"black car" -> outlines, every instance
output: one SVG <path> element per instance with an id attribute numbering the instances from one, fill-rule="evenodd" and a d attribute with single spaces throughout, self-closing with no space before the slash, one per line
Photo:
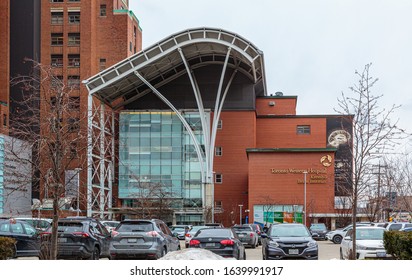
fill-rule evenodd
<path id="1" fill-rule="evenodd" d="M 0 237 L 8 237 L 12 238 L 16 240 L 15 251 L 15 257 L 39 257 L 40 242 L 40 238 L 35 228 L 29 224 L 25 222 L 14 219 L 5 219 L 0 221 Z"/>
<path id="2" fill-rule="evenodd" d="M 328 231 L 325 224 L 323 223 L 312 223 L 309 229 L 314 239 L 319 240 L 327 240 L 327 239 L 326 235 Z"/>
<path id="3" fill-rule="evenodd" d="M 232 229 L 226 228 L 206 228 L 198 230 L 198 231 L 190 241 L 189 248 L 200 248 L 209 250 L 216 254 L 226 258 L 234 258 L 240 260 L 245 260 L 246 258 L 245 247 L 239 239 L 236 234 Z"/>
<path id="4" fill-rule="evenodd" d="M 113 238 L 110 247 L 111 259 L 157 259 L 162 257 L 169 252 L 172 251 L 180 250 L 180 242 L 172 233 L 164 222 L 156 219 L 150 220 L 123 220 L 112 233 Z"/>
<path id="5" fill-rule="evenodd" d="M 312 237 L 307 227 L 302 224 L 289 223 L 291 224 L 276 224 L 271 226 L 268 230 L 267 234 L 262 234 L 262 255 L 264 260 L 273 259 L 273 260 L 286 259 L 299 259 L 318 260 L 318 244 Z"/>
<path id="6" fill-rule="evenodd" d="M 57 258 L 60 259 L 86 259 L 97 260 L 101 257 L 106 257 L 110 258 L 110 253 L 109 248 L 111 240 L 111 235 L 105 227 L 97 219 L 84 217 L 75 217 L 71 218 L 60 218 L 58 221 L 58 235 Z M 40 259 L 48 259 L 50 255 L 51 239 L 52 226 L 50 226 L 45 233 L 43 231 L 41 238 Z"/>

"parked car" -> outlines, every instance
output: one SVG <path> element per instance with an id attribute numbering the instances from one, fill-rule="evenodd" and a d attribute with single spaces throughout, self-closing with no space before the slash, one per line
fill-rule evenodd
<path id="1" fill-rule="evenodd" d="M 185 239 L 185 235 L 191 228 L 191 226 L 189 225 L 174 225 L 170 227 L 171 233 L 172 231 L 173 236 L 177 237 L 179 240 L 183 240 Z"/>
<path id="2" fill-rule="evenodd" d="M 412 227 L 408 227 L 408 228 L 401 229 L 400 231 L 408 232 L 412 232 Z"/>
<path id="3" fill-rule="evenodd" d="M 326 235 L 328 231 L 325 224 L 323 223 L 312 223 L 309 229 L 315 240 L 327 240 L 327 239 Z M 318 235 L 313 235 L 316 234 Z"/>
<path id="4" fill-rule="evenodd" d="M 205 223 L 204 225 L 210 228 L 224 228 L 223 224 L 219 223 Z"/>
<path id="5" fill-rule="evenodd" d="M 43 218 L 25 217 L 17 217 L 14 219 L 26 222 L 33 226 L 35 229 L 41 232 L 43 232 L 51 225 L 52 221 L 52 219 Z"/>
<path id="6" fill-rule="evenodd" d="M 337 230 L 329 231 L 326 235 L 327 239 L 331 241 L 336 244 L 340 244 L 343 238 L 346 234 L 349 229 L 352 229 L 353 225 L 351 224 L 350 224 L 345 227 L 336 229 Z M 358 227 L 369 226 L 372 224 L 368 223 L 360 223 L 355 225 Z"/>
<path id="7" fill-rule="evenodd" d="M 112 233 L 113 238 L 110 247 L 111 259 L 157 259 L 162 257 L 171 251 L 180 250 L 180 243 L 178 239 L 174 237 L 171 231 L 163 221 L 155 219 L 150 220 L 125 220 L 121 221 L 118 227 Z"/>
<path id="8" fill-rule="evenodd" d="M 234 258 L 240 260 L 245 260 L 246 256 L 245 247 L 239 239 L 236 234 L 232 229 L 228 228 L 207 228 L 205 229 L 200 229 L 190 241 L 189 248 L 200 248 L 209 250 L 216 254 L 226 258 Z"/>
<path id="9" fill-rule="evenodd" d="M 71 218 L 60 218 L 58 222 L 58 234 L 57 257 L 59 259 L 86 259 L 97 260 L 102 257 L 110 257 L 110 253 L 109 248 L 111 239 L 111 235 L 103 225 L 96 218 L 80 217 L 73 217 Z M 48 259 L 50 253 L 52 225 L 41 235 L 40 259 Z"/>
<path id="10" fill-rule="evenodd" d="M 376 227 L 368 226 L 366 227 L 362 227 L 356 228 L 356 259 L 380 259 L 391 258 L 391 256 L 386 253 L 383 242 L 383 236 L 386 229 L 380 227 Z M 340 245 L 340 259 L 349 259 L 352 251 L 353 242 L 352 238 L 353 234 L 353 229 L 349 229 L 346 234 Z"/>
<path id="11" fill-rule="evenodd" d="M 35 228 L 29 224 L 23 221 L 18 220 L 11 218 L 13 219 L 4 219 L 0 220 L 0 237 L 8 237 L 12 238 L 16 240 L 15 251 L 15 257 L 39 257 L 40 242 L 39 235 Z"/>
<path id="12" fill-rule="evenodd" d="M 378 227 L 386 228 L 388 224 L 388 222 L 373 222 L 372 221 L 371 226 Z"/>
<path id="13" fill-rule="evenodd" d="M 299 259 L 318 260 L 318 244 L 312 237 L 310 232 L 305 225 L 296 223 L 289 223 L 287 224 L 277 224 L 271 225 L 266 234 L 262 234 L 262 256 L 264 260 L 295 259 Z"/>
<path id="14" fill-rule="evenodd" d="M 207 226 L 193 226 L 191 230 L 185 234 L 185 248 L 189 248 L 189 245 L 190 241 L 197 232 L 197 231 L 201 229 L 208 228 Z"/>
<path id="15" fill-rule="evenodd" d="M 256 223 L 252 224 L 246 224 L 249 225 L 254 229 L 258 236 L 258 245 L 261 245 L 262 244 L 261 239 L 261 235 L 263 231 L 263 227 L 259 224 Z"/>
<path id="16" fill-rule="evenodd" d="M 249 225 L 237 225 L 232 227 L 241 242 L 246 246 L 248 246 L 252 248 L 256 248 L 258 245 L 258 235 L 253 228 Z"/>
<path id="17" fill-rule="evenodd" d="M 394 222 L 392 223 L 388 223 L 388 225 L 386 227 L 387 230 L 390 231 L 398 231 L 402 229 L 412 227 L 412 223 L 402 222 Z"/>
<path id="18" fill-rule="evenodd" d="M 101 222 L 103 226 L 105 226 L 108 231 L 110 232 L 116 228 L 120 223 L 119 221 L 105 220 L 101 221 L 99 222 Z"/>

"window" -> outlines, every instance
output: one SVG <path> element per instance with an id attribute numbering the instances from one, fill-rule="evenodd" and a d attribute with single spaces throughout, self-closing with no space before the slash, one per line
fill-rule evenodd
<path id="1" fill-rule="evenodd" d="M 69 97 L 69 110 L 78 111 L 80 110 L 80 97 Z"/>
<path id="2" fill-rule="evenodd" d="M 80 55 L 78 54 L 69 54 L 68 57 L 68 66 L 71 67 L 80 67 Z"/>
<path id="3" fill-rule="evenodd" d="M 65 1 L 63 0 L 50 0 L 51 3 L 62 3 Z"/>
<path id="4" fill-rule="evenodd" d="M 52 54 L 51 57 L 51 66 L 54 67 L 63 67 L 63 55 L 61 54 Z"/>
<path id="5" fill-rule="evenodd" d="M 75 142 L 71 142 L 70 145 L 70 158 L 72 159 L 77 157 L 77 143 Z"/>
<path id="6" fill-rule="evenodd" d="M 106 10 L 106 6 L 107 5 L 104 4 L 100 5 L 100 16 L 106 16 L 107 15 Z"/>
<path id="7" fill-rule="evenodd" d="M 7 114 L 3 114 L 3 126 L 7 126 Z"/>
<path id="8" fill-rule="evenodd" d="M 68 45 L 71 46 L 79 46 L 80 44 L 80 33 L 69 33 L 68 36 Z"/>
<path id="9" fill-rule="evenodd" d="M 106 59 L 104 58 L 100 58 L 99 65 L 99 67 L 100 71 L 104 70 L 106 67 Z"/>
<path id="10" fill-rule="evenodd" d="M 311 133 L 310 129 L 310 125 L 298 125 L 296 131 L 297 134 L 309 134 Z"/>
<path id="11" fill-rule="evenodd" d="M 80 0 L 68 0 L 68 2 L 80 2 Z"/>
<path id="12" fill-rule="evenodd" d="M 73 89 L 79 89 L 80 87 L 80 76 L 68 76 L 68 86 Z"/>
<path id="13" fill-rule="evenodd" d="M 135 25 L 134 27 L 134 31 L 133 35 L 134 33 L 134 38 L 136 38 L 137 34 L 137 29 Z"/>
<path id="14" fill-rule="evenodd" d="M 80 12 L 68 12 L 69 24 L 80 24 Z"/>
<path id="15" fill-rule="evenodd" d="M 69 118 L 68 121 L 68 131 L 71 132 L 75 132 L 79 131 L 80 127 L 79 122 L 79 118 Z"/>
<path id="16" fill-rule="evenodd" d="M 63 84 L 63 76 L 52 76 L 51 79 L 51 87 L 56 90 L 57 89 L 62 88 Z"/>
<path id="17" fill-rule="evenodd" d="M 222 201 L 215 201 L 215 208 L 221 209 L 222 207 Z"/>
<path id="18" fill-rule="evenodd" d="M 223 181 L 223 175 L 219 173 L 216 173 L 215 176 L 215 183 L 217 184 L 221 184 Z"/>
<path id="19" fill-rule="evenodd" d="M 62 46 L 63 44 L 63 33 L 52 33 L 51 36 L 51 45 L 54 46 Z"/>
<path id="20" fill-rule="evenodd" d="M 129 47 L 131 53 L 133 50 L 133 46 L 132 42 L 129 42 Z"/>
<path id="21" fill-rule="evenodd" d="M 63 23 L 63 12 L 51 12 L 51 24 L 54 25 L 62 25 Z"/>
<path id="22" fill-rule="evenodd" d="M 215 147 L 215 156 L 222 156 L 222 147 Z"/>
<path id="23" fill-rule="evenodd" d="M 222 120 L 219 120 L 218 122 L 217 129 L 222 129 L 223 124 Z"/>

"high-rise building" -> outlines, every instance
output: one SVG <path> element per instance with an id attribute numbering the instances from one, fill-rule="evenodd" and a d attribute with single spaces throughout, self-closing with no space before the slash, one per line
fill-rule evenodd
<path id="1" fill-rule="evenodd" d="M 9 79 L 21 75 L 28 75 L 32 73 L 32 63 L 23 63 L 26 58 L 39 62 L 43 65 L 52 66 L 54 76 L 73 89 L 69 95 L 73 105 L 70 116 L 66 116 L 63 122 L 72 123 L 74 127 L 83 127 L 86 131 L 88 124 L 87 120 L 79 117 L 89 115 L 89 103 L 88 92 L 81 82 L 85 79 L 141 50 L 142 42 L 142 31 L 137 18 L 129 8 L 129 0 L 105 0 L 97 1 L 75 0 L 8 0 L 0 2 L 1 21 L 0 28 L 1 60 L 0 79 L 0 131 L 8 135 L 9 127 L 9 109 L 11 118 L 16 115 L 12 113 L 22 111 L 21 105 L 17 102 L 21 99 L 21 88 L 10 87 Z M 87 184 L 93 181 L 87 177 L 91 176 L 87 167 L 79 169 L 81 162 L 74 162 L 67 171 L 69 175 L 80 170 L 80 174 L 77 178 L 77 186 L 81 194 L 85 194 L 88 190 Z M 80 143 L 73 143 L 73 147 L 80 153 L 79 159 L 86 157 L 88 143 L 85 141 Z M 43 200 L 46 195 L 40 179 L 40 185 L 33 188 L 33 197 Z M 44 118 L 48 113 L 46 107 L 41 107 L 39 118 Z M 83 212 L 88 208 L 86 201 L 82 201 L 79 205 Z M 33 132 L 41 134 L 45 132 L 37 131 L 35 126 Z M 105 108 L 106 114 L 110 109 Z M 100 103 L 95 99 L 96 104 Z"/>

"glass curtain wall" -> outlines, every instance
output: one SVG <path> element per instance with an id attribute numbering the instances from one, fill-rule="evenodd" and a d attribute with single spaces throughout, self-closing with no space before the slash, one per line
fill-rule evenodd
<path id="1" fill-rule="evenodd" d="M 151 112 L 125 111 L 120 113 L 119 158 L 119 197 L 122 201 L 124 207 L 135 207 L 139 201 L 147 199 L 158 199 L 160 190 L 160 195 L 169 200 L 170 207 L 174 210 L 177 223 L 182 222 L 188 218 L 182 213 L 189 211 L 196 211 L 201 214 L 189 216 L 191 220 L 200 222 L 202 218 L 202 193 L 200 165 L 192 140 L 180 120 L 174 112 Z M 185 117 L 203 148 L 203 134 L 199 114 L 195 112 L 183 112 Z M 157 188 L 156 195 L 152 190 Z"/>

